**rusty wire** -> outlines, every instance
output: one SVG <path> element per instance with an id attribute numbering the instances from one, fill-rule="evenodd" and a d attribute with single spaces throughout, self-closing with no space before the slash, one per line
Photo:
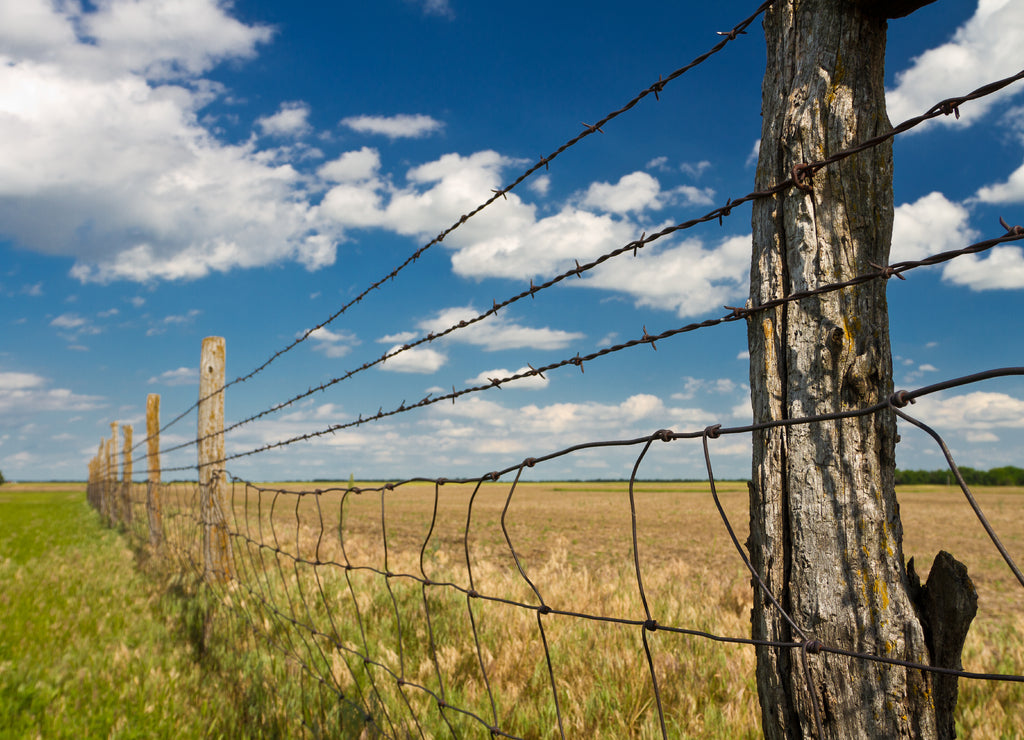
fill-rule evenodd
<path id="1" fill-rule="evenodd" d="M 583 264 L 576 261 L 574 269 L 565 271 L 538 285 L 531 280 L 529 288 L 501 301 L 493 300 L 492 307 L 472 318 L 460 321 L 441 331 L 431 332 L 325 382 L 229 425 L 221 433 L 227 433 L 284 409 L 299 401 L 326 390 L 409 350 L 444 337 L 496 315 L 501 309 L 556 285 L 573 275 L 581 279 L 583 274 L 616 257 L 631 252 L 636 255 L 638 250 L 662 238 L 707 222 L 716 221 L 721 225 L 737 206 L 756 200 L 772 197 L 794 188 L 806 189 L 812 185 L 804 179 L 811 178 L 817 171 L 885 142 L 931 119 L 958 111 L 964 103 L 989 95 L 1024 78 L 1023 71 L 980 87 L 965 95 L 940 101 L 923 114 L 907 120 L 880 135 L 836 153 L 827 158 L 794 167 L 791 177 L 769 188 L 751 192 L 741 197 L 733 199 L 701 216 L 662 229 L 649 235 L 644 232 L 639 238 Z M 199 444 L 205 438 L 198 438 L 167 448 L 163 452 L 171 452 Z M 492 381 L 492 386 L 497 387 L 503 382 L 525 376 Z M 887 274 L 902 277 L 893 265 Z M 1003 220 L 1002 225 L 1012 234 L 1015 227 L 1009 227 Z M 348 425 L 343 425 L 321 432 L 336 431 Z M 263 447 L 250 454 L 272 448 Z M 222 392 L 223 388 L 209 396 Z"/>
<path id="2" fill-rule="evenodd" d="M 904 410 L 911 402 L 929 395 L 998 378 L 1024 376 L 1024 366 L 994 369 L 894 393 L 869 406 L 826 414 L 729 427 L 719 424 L 684 432 L 662 429 L 641 437 L 587 442 L 544 454 L 469 479 L 412 478 L 375 487 L 290 491 L 261 487 L 237 478 L 232 482 L 242 493 L 232 494 L 230 532 L 236 581 L 214 584 L 224 602 L 270 650 L 286 657 L 320 688 L 321 716 L 337 701 L 351 708 L 370 731 L 389 737 L 424 736 L 421 698 L 427 697 L 455 737 L 454 713 L 469 719 L 493 736 L 517 737 L 503 726 L 482 645 L 477 604 L 489 603 L 534 613 L 537 645 L 544 655 L 555 718 L 552 730 L 565 737 L 561 707 L 567 698 L 559 694 L 559 661 L 554 658 L 545 631 L 545 621 L 558 617 L 639 630 L 662 737 L 668 737 L 649 632 L 686 636 L 743 646 L 765 646 L 798 651 L 805 668 L 821 652 L 964 679 L 1023 683 L 1024 675 L 948 668 L 856 651 L 847 646 L 826 644 L 797 622 L 765 584 L 747 556 L 718 497 L 710 442 L 726 435 L 745 435 L 768 428 L 818 424 L 896 411 L 900 417 L 925 431 L 940 447 L 976 517 L 1023 588 L 1020 571 L 960 474 L 947 445 L 936 431 Z M 663 621 L 647 599 L 636 521 L 637 503 L 633 489 L 652 444 L 701 440 L 712 500 L 736 551 L 760 591 L 791 626 L 797 638 L 791 641 L 763 641 Z M 547 602 L 542 594 L 545 586 L 532 576 L 511 535 L 510 508 L 523 472 L 549 461 L 584 451 L 610 447 L 639 448 L 626 488 L 632 521 L 630 537 L 637 594 L 644 608 L 642 617 L 588 613 L 559 608 Z M 514 475 L 503 505 L 499 526 L 519 579 L 533 596 L 527 601 L 503 593 L 483 591 L 474 579 L 470 542 L 476 497 L 481 485 Z M 436 632 L 432 621 L 441 591 L 463 596 L 470 627 L 463 636 L 477 656 L 489 711 L 454 705 L 445 685 L 438 649 L 452 644 Z M 417 483 L 433 484 L 433 507 L 429 528 L 418 546 L 418 572 L 398 572 L 390 562 L 388 497 L 399 488 Z M 424 556 L 432 542 L 442 488 L 449 484 L 475 484 L 467 503 L 463 540 L 467 581 L 438 580 L 429 573 Z M 168 512 L 165 539 L 174 562 L 187 572 L 203 573 L 197 532 L 204 523 L 196 508 L 197 486 L 190 484 L 174 498 L 178 505 Z M 346 534 L 351 527 L 345 511 L 360 496 L 378 497 L 383 563 L 374 564 L 348 548 Z M 391 616 L 397 626 L 397 643 L 387 648 L 392 658 L 379 654 L 383 648 L 370 644 L 369 629 L 379 618 L 361 609 L 355 576 L 370 579 L 386 592 Z M 423 635 L 425 659 L 437 681 L 436 688 L 415 679 L 402 645 L 414 631 Z M 323 505 L 339 497 L 340 559 L 331 559 L 322 546 L 327 534 Z M 400 581 L 418 585 L 422 599 L 422 622 L 404 611 L 391 584 Z M 350 605 L 360 637 L 358 644 L 342 638 L 340 606 Z M 349 679 L 343 682 L 330 669 L 333 655 L 340 655 Z M 391 686 L 399 693 L 403 715 L 384 701 Z M 820 730 L 819 698 L 811 685 L 806 686 Z M 315 509 L 299 506 L 306 499 L 315 503 Z M 89 491 L 93 504 L 103 495 Z"/>
<path id="3" fill-rule="evenodd" d="M 583 373 L 583 364 L 621 351 L 648 344 L 656 350 L 656 343 L 678 335 L 746 319 L 755 314 L 799 301 L 877 280 L 887 280 L 894 276 L 904 279 L 903 274 L 915 269 L 937 265 L 967 255 L 986 251 L 1003 244 L 1024 240 L 1024 228 L 1014 225 L 1002 236 L 981 241 L 957 250 L 950 250 L 919 260 L 903 261 L 886 266 L 878 266 L 873 270 L 844 281 L 827 284 L 766 302 L 758 306 L 742 307 L 725 306 L 728 312 L 723 316 L 689 324 L 652 335 L 645 328 L 642 336 L 582 356 L 578 353 L 572 357 L 537 367 L 529 365 L 529 369 L 503 378 L 493 378 L 486 384 L 455 389 L 450 393 L 435 396 L 429 395 L 415 403 L 407 405 L 404 401 L 397 407 L 386 411 L 381 408 L 375 413 L 349 422 L 337 424 L 241 452 L 231 453 L 209 464 L 218 464 L 280 448 L 377 421 L 445 401 L 453 402 L 464 395 L 500 388 L 504 384 L 530 377 L 545 377 L 544 373 L 570 366 L 578 367 Z M 164 471 L 192 470 L 195 466 L 162 467 Z M 184 443 L 165 451 L 177 450 L 195 443 Z"/>
<path id="4" fill-rule="evenodd" d="M 478 205 L 413 253 L 385 276 L 376 281 L 326 319 L 304 332 L 289 344 L 273 353 L 268 359 L 248 373 L 234 379 L 195 403 L 163 426 L 161 432 L 180 421 L 205 400 L 221 393 L 229 387 L 247 381 L 264 370 L 277 359 L 308 339 L 314 332 L 327 326 L 389 281 L 393 281 L 407 267 L 461 226 L 500 198 L 507 199 L 507 194 L 543 167 L 546 171 L 554 159 L 589 136 L 603 132 L 602 127 L 633 108 L 646 97 L 653 94 L 656 99 L 669 83 L 701 64 L 712 56 L 724 49 L 727 44 L 746 33 L 746 29 L 776 0 L 765 0 L 756 11 L 727 32 L 716 32 L 722 39 L 710 49 L 674 71 L 641 91 L 623 106 L 607 114 L 594 124 L 583 123 L 584 130 L 561 145 L 547 156 L 543 156 L 505 187 L 492 191 L 491 195 Z M 147 440 L 143 439 L 132 450 L 142 445 Z"/>

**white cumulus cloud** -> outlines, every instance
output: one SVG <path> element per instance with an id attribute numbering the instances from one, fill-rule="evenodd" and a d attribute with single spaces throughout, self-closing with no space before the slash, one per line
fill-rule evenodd
<path id="1" fill-rule="evenodd" d="M 33 373 L 11 372 L 0 372 L 0 414 L 11 420 L 24 416 L 32 417 L 41 412 L 57 411 L 64 412 L 91 410 L 105 406 L 102 397 L 77 394 L 67 388 L 51 388 L 47 379 Z"/>
<path id="2" fill-rule="evenodd" d="M 444 127 L 444 123 L 429 116 L 421 114 L 401 114 L 392 116 L 381 116 L 363 115 L 348 117 L 341 121 L 342 125 L 360 133 L 382 135 L 391 139 L 404 138 L 422 138 L 438 132 Z"/>
<path id="3" fill-rule="evenodd" d="M 300 101 L 282 103 L 278 111 L 270 116 L 262 117 L 257 120 L 257 124 L 265 135 L 271 136 L 294 137 L 302 136 L 312 130 L 308 120 L 310 109 L 309 105 Z"/>
<path id="4" fill-rule="evenodd" d="M 447 362 L 447 356 L 441 352 L 430 348 L 413 348 L 401 352 L 392 357 L 388 358 L 385 362 L 378 366 L 382 370 L 395 372 L 429 374 L 436 372 Z M 402 345 L 396 345 L 388 350 L 389 354 L 400 349 Z"/>
<path id="5" fill-rule="evenodd" d="M 176 369 L 165 371 L 158 376 L 151 377 L 147 382 L 150 384 L 161 384 L 169 386 L 194 385 L 199 383 L 199 373 L 198 368 L 192 367 L 180 367 Z"/>
<path id="6" fill-rule="evenodd" d="M 514 371 L 503 368 L 499 368 L 483 371 L 473 378 L 466 379 L 466 386 L 479 386 L 491 383 L 493 379 L 501 379 L 524 373 L 531 372 L 530 367 L 522 367 Z M 547 376 L 531 375 L 502 385 L 501 389 L 526 389 L 535 390 L 547 387 L 549 380 Z"/>
<path id="7" fill-rule="evenodd" d="M 979 189 L 975 197 L 979 201 L 984 203 L 1003 204 L 1024 202 L 1024 164 L 1015 170 L 1004 182 L 985 186 Z"/>
<path id="8" fill-rule="evenodd" d="M 919 260 L 931 255 L 968 246 L 978 235 L 968 227 L 969 213 L 965 206 L 950 201 L 941 193 L 936 191 L 922 197 L 912 203 L 903 204 L 895 208 L 890 262 Z"/>
<path id="9" fill-rule="evenodd" d="M 965 255 L 948 264 L 943 270 L 943 279 L 954 284 L 966 286 L 973 290 L 1016 289 L 1024 287 L 1024 251 L 1018 246 L 1003 246 L 994 248 L 984 255 Z"/>
<path id="10" fill-rule="evenodd" d="M 0 392 L 22 391 L 28 389 L 37 388 L 43 385 L 45 381 L 43 377 L 30 373 L 8 372 L 0 372 Z"/>
<path id="11" fill-rule="evenodd" d="M 330 358 L 339 358 L 348 354 L 354 346 L 359 344 L 357 337 L 350 332 L 344 331 L 334 332 L 323 326 L 314 330 L 307 336 L 313 343 L 313 348 Z"/>
<path id="12" fill-rule="evenodd" d="M 933 254 L 965 247 L 978 239 L 978 232 L 968 226 L 970 214 L 966 205 L 950 201 L 941 192 L 933 192 L 913 202 L 895 208 L 892 247 L 890 262 L 922 259 Z M 977 290 L 1024 288 L 1024 254 L 1019 246 L 1007 245 L 991 249 L 982 254 L 960 256 L 941 267 L 943 281 Z"/>
<path id="13" fill-rule="evenodd" d="M 447 336 L 446 340 L 480 346 L 489 351 L 518 348 L 527 348 L 553 350 L 564 348 L 572 342 L 584 338 L 581 333 L 548 328 L 539 328 L 523 326 L 508 318 L 507 314 L 499 312 L 478 322 L 457 330 Z M 419 323 L 419 328 L 427 333 L 436 333 L 478 316 L 480 312 L 469 306 L 443 309 L 434 316 Z"/>
<path id="14" fill-rule="evenodd" d="M 591 184 L 581 200 L 581 204 L 585 207 L 604 212 L 615 213 L 639 212 L 648 209 L 657 209 L 662 206 L 659 181 L 649 174 L 638 171 L 621 177 L 616 184 L 604 182 Z"/>
<path id="15" fill-rule="evenodd" d="M 950 41 L 927 51 L 914 59 L 910 67 L 896 75 L 896 86 L 886 93 L 888 113 L 895 124 L 921 114 L 943 99 L 967 93 L 993 80 L 1017 73 L 1021 68 L 1020 40 L 1024 35 L 1024 4 L 1011 0 L 979 0 L 976 12 L 964 25 L 957 29 Z M 960 124 L 968 124 L 981 118 L 998 99 L 1019 93 L 1019 86 L 1012 86 L 1001 92 L 969 103 L 961 111 Z M 950 116 L 936 119 L 951 124 L 957 122 Z"/>
<path id="16" fill-rule="evenodd" d="M 358 150 L 346 152 L 335 159 L 322 165 L 317 172 L 326 181 L 337 183 L 356 183 L 372 181 L 376 178 L 381 166 L 380 156 L 377 150 L 369 147 L 364 147 Z"/>
<path id="17" fill-rule="evenodd" d="M 468 277 L 492 277 L 525 278 L 550 275 L 573 268 L 576 260 L 583 263 L 622 246 L 639 237 L 639 229 L 631 222 L 617 219 L 608 214 L 598 214 L 568 206 L 553 215 L 535 220 L 532 211 L 525 213 L 519 227 L 498 231 L 477 240 L 462 239 L 458 243 L 460 247 L 451 259 L 455 273 Z"/>
<path id="18" fill-rule="evenodd" d="M 1024 400 L 1002 392 L 982 391 L 973 391 L 959 395 L 942 395 L 926 396 L 919 399 L 913 408 L 907 410 L 909 414 L 945 434 L 961 433 L 970 441 L 993 441 L 996 429 L 1024 429 Z"/>
<path id="19" fill-rule="evenodd" d="M 680 317 L 694 316 L 721 310 L 723 305 L 744 299 L 747 293 L 751 250 L 751 236 L 727 237 L 716 246 L 707 249 L 700 239 L 692 238 L 660 250 L 649 247 L 639 252 L 636 257 L 628 256 L 598 267 L 582 285 L 621 292 L 631 295 L 638 305 L 675 311 Z"/>
<path id="20" fill-rule="evenodd" d="M 501 171 L 517 162 L 492 151 L 482 151 L 467 156 L 451 153 L 406 171 L 404 186 L 399 186 L 377 175 L 376 150 L 361 150 L 358 155 L 345 155 L 334 163 L 325 164 L 320 176 L 338 178 L 338 183 L 327 191 L 320 208 L 321 216 L 337 227 L 375 227 L 420 239 L 432 238 L 475 208 L 495 189 L 501 186 Z M 497 234 L 519 230 L 534 219 L 534 207 L 526 204 L 514 193 L 494 203 L 447 238 L 443 244 L 455 248 Z"/>
<path id="21" fill-rule="evenodd" d="M 422 6 L 422 9 L 425 15 L 430 15 L 444 17 L 450 19 L 456 17 L 452 9 L 448 0 L 408 0 Z"/>
<path id="22" fill-rule="evenodd" d="M 82 280 L 197 278 L 210 272 L 295 259 L 311 269 L 333 263 L 336 233 L 318 224 L 298 173 L 289 165 L 276 163 L 274 150 L 259 150 L 252 141 L 232 146 L 216 139 L 199 121 L 199 111 L 225 91 L 201 75 L 223 60 L 250 58 L 272 36 L 269 28 L 244 24 L 228 16 L 226 4 L 212 0 L 109 0 L 93 6 L 28 0 L 0 5 L 0 219 L 3 235 L 32 250 L 78 258 L 72 274 Z"/>

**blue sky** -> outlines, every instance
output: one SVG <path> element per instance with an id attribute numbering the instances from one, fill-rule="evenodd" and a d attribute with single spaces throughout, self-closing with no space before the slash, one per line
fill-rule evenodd
<path id="1" fill-rule="evenodd" d="M 484 3 L 461 0 L 383 0 L 349 3 L 189 0 L 0 0 L 0 469 L 8 479 L 82 478 L 111 421 L 133 424 L 141 439 L 147 393 L 161 393 L 164 423 L 195 402 L 201 338 L 225 336 L 229 379 L 247 373 L 329 316 L 533 163 L 719 41 L 719 35 L 755 11 L 756 3 Z M 390 348 L 475 315 L 522 290 L 657 229 L 701 215 L 753 189 L 765 49 L 759 21 L 747 35 L 572 148 L 430 250 L 397 277 L 227 395 L 227 422 L 244 419 L 377 358 Z M 230 472 L 254 479 L 473 476 L 581 442 L 750 421 L 745 326 L 731 323 L 677 337 L 562 370 L 229 463 Z M 725 220 L 680 233 L 515 304 L 486 322 L 397 357 L 228 434 L 229 455 L 516 372 L 725 313 L 720 306 L 742 304 L 748 291 L 750 208 L 744 205 Z M 1002 234 L 997 218 L 1024 223 L 1024 84 L 896 140 L 894 261 L 920 257 Z M 1013 245 L 889 282 L 896 386 L 907 389 L 1023 360 L 1024 257 Z M 886 76 L 890 119 L 895 123 L 1023 67 L 1024 5 L 1006 0 L 942 0 L 890 25 Z M 985 383 L 921 400 L 912 411 L 945 434 L 960 463 L 979 468 L 1024 463 L 1024 383 L 1018 378 Z M 534 470 L 539 478 L 624 477 L 636 452 L 577 454 Z M 700 445 L 677 443 L 654 452 L 641 473 L 644 477 L 703 477 Z M 727 436 L 713 445 L 717 475 L 739 477 L 749 472 L 749 439 Z M 901 468 L 939 468 L 943 462 L 929 438 L 905 428 L 898 452 Z M 195 413 L 164 432 L 164 447 L 195 438 Z M 192 448 L 164 457 L 164 466 L 194 464 Z"/>

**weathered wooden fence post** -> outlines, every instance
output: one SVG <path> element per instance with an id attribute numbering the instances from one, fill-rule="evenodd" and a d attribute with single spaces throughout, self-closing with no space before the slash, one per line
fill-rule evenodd
<path id="1" fill-rule="evenodd" d="M 926 626 L 922 624 L 903 559 L 902 528 L 894 487 L 896 421 L 891 410 L 859 418 L 787 425 L 785 421 L 870 407 L 892 394 L 892 369 L 885 281 L 878 280 L 754 314 L 748 321 L 753 422 L 765 425 L 753 435 L 754 457 L 750 498 L 751 532 L 748 544 L 754 565 L 784 609 L 785 615 L 760 592 L 754 594 L 753 637 L 767 641 L 804 643 L 805 650 L 759 646 L 757 677 L 764 735 L 773 739 L 950 737 L 953 708 L 935 701 L 931 677 L 922 671 L 818 652 L 818 644 L 894 659 L 929 664 Z M 754 306 L 881 269 L 888 262 L 893 216 L 891 143 L 876 147 L 814 173 L 800 168 L 889 130 L 883 85 L 887 18 L 908 13 L 929 0 L 778 0 L 766 11 L 764 23 L 768 54 L 762 100 L 763 126 L 756 183 L 760 190 L 794 178 L 798 187 L 754 203 L 750 306 Z"/>
<path id="2" fill-rule="evenodd" d="M 89 468 L 87 488 L 87 500 L 94 509 L 99 509 L 99 503 L 96 494 L 96 484 L 97 458 L 95 457 L 89 461 Z"/>
<path id="3" fill-rule="evenodd" d="M 146 417 L 147 429 L 147 462 L 148 472 L 147 495 L 147 509 L 151 544 L 156 547 L 160 546 L 163 538 L 162 519 L 162 505 L 160 491 L 161 478 L 160 461 L 159 415 L 160 401 L 160 394 L 148 394 L 147 399 L 147 413 Z"/>
<path id="4" fill-rule="evenodd" d="M 227 529 L 226 512 L 227 484 L 224 466 L 224 410 L 225 342 L 222 337 L 207 337 L 202 342 L 198 415 L 198 457 L 204 578 L 224 579 L 232 576 L 230 545 Z"/>
<path id="5" fill-rule="evenodd" d="M 106 477 L 105 484 L 111 525 L 121 520 L 120 503 L 117 487 L 117 452 L 118 426 L 116 422 L 111 422 L 111 437 L 107 442 L 106 467 Z"/>
<path id="6" fill-rule="evenodd" d="M 98 510 L 99 504 L 96 494 L 96 486 L 95 486 L 97 474 L 97 458 L 94 456 L 89 463 L 89 475 L 87 489 L 87 499 L 92 507 Z"/>
<path id="7" fill-rule="evenodd" d="M 106 495 L 104 490 L 105 480 L 105 441 L 101 438 L 94 461 L 95 465 L 95 477 L 93 483 L 94 491 L 93 495 L 96 507 L 100 514 L 109 525 L 109 520 Z"/>
<path id="8" fill-rule="evenodd" d="M 133 427 L 127 424 L 121 426 L 123 438 L 121 494 L 123 513 L 123 519 L 126 525 L 130 526 L 133 518 L 131 493 L 133 473 L 132 447 Z"/>

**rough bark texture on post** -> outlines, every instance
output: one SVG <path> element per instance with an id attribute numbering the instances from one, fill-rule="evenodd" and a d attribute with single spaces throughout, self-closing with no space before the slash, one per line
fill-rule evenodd
<path id="1" fill-rule="evenodd" d="M 894 489 L 896 425 L 893 413 L 839 421 L 776 427 L 755 433 L 749 548 L 753 564 L 805 636 L 839 648 L 929 664 L 925 633 L 911 597 L 902 549 L 902 529 Z M 790 178 L 796 165 L 817 160 L 888 130 L 883 87 L 886 20 L 863 11 L 854 0 L 779 0 L 767 11 L 764 22 L 768 51 L 762 103 L 763 125 L 757 184 L 765 188 Z M 754 422 L 789 419 L 865 407 L 884 399 L 893 391 L 885 282 L 877 281 L 753 315 L 748 322 Z M 750 306 L 865 273 L 887 264 L 893 220 L 891 147 L 886 144 L 816 173 L 809 191 L 797 189 L 754 204 Z M 811 686 L 803 674 L 800 650 L 759 647 L 757 678 L 766 738 L 815 737 L 814 702 L 827 738 L 936 737 L 936 723 L 930 678 L 923 672 L 822 653 L 807 655 Z M 754 638 L 780 641 L 803 640 L 762 594 L 756 593 L 752 618 Z"/>
<path id="2" fill-rule="evenodd" d="M 131 454 L 133 434 L 133 427 L 129 425 L 122 425 L 123 444 L 122 449 L 122 465 L 121 494 L 123 517 L 124 522 L 128 525 L 132 524 L 133 514 L 132 510 L 131 491 L 133 472 L 133 463 Z"/>
<path id="3" fill-rule="evenodd" d="M 150 536 L 150 541 L 153 546 L 159 546 L 162 542 L 162 505 L 160 491 L 161 476 L 160 463 L 160 434 L 159 416 L 160 398 L 159 394 L 148 394 L 146 407 L 147 411 L 147 464 L 148 470 L 147 493 L 147 508 Z"/>
<path id="4" fill-rule="evenodd" d="M 198 456 L 204 577 L 222 579 L 232 576 L 230 561 L 230 544 L 227 533 L 226 510 L 226 481 L 224 468 L 224 409 L 225 343 L 222 337 L 207 337 L 202 342 L 198 415 Z"/>

